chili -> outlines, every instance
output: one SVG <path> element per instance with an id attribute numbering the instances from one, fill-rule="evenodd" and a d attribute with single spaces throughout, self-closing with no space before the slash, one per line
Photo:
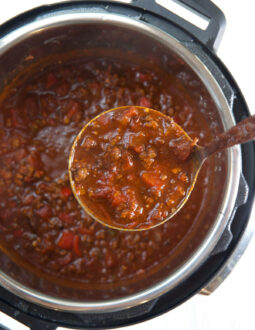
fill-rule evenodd
<path id="1" fill-rule="evenodd" d="M 99 283 L 109 284 L 121 282 L 121 289 L 131 279 L 158 268 L 168 256 L 172 255 L 190 232 L 199 217 L 212 218 L 217 207 L 213 201 L 213 210 L 207 210 L 203 217 L 210 190 L 211 179 L 214 175 L 213 157 L 204 165 L 190 199 L 173 220 L 148 231 L 129 233 L 110 229 L 93 220 L 80 206 L 70 191 L 68 172 L 68 158 L 73 141 L 84 125 L 101 112 L 115 107 L 134 104 L 154 108 L 174 118 L 193 138 L 197 136 L 202 146 L 222 129 L 215 106 L 206 92 L 202 92 L 202 83 L 177 62 L 173 62 L 166 78 L 163 79 L 163 72 L 115 59 L 85 57 L 84 59 L 56 61 L 41 63 L 20 80 L 15 81 L 1 92 L 0 125 L 0 233 L 1 243 L 8 247 L 8 251 L 44 273 L 76 283 Z M 128 172 L 126 180 L 135 180 L 133 155 L 144 154 L 149 166 L 154 151 L 141 144 L 136 143 L 121 155 L 123 170 Z M 163 186 L 163 179 L 158 177 L 154 169 L 152 174 L 150 167 L 143 169 L 143 179 L 149 190 L 155 186 L 160 190 Z M 122 194 L 116 193 L 112 200 L 112 204 L 118 204 L 123 198 Z M 84 145 L 93 148 L 94 141 L 88 140 Z M 107 185 L 105 189 L 94 193 L 107 195 Z M 217 174 L 224 180 L 224 171 Z M 213 191 L 214 195 L 221 196 L 220 191 Z M 114 157 L 118 158 L 118 150 L 114 150 Z M 206 232 L 206 228 L 200 227 L 200 232 Z M 5 263 L 1 263 L 1 269 L 5 269 Z M 155 143 L 162 143 L 159 137 Z M 129 199 L 134 198 L 131 191 Z M 36 287 L 41 285 L 39 280 Z"/>
<path id="2" fill-rule="evenodd" d="M 185 199 L 192 184 L 192 162 L 188 158 L 196 141 L 189 138 L 171 118 L 163 115 L 156 111 L 147 108 L 131 106 L 108 111 L 91 121 L 81 132 L 75 142 L 71 154 L 71 164 L 70 168 L 74 189 L 81 203 L 85 205 L 87 210 L 102 222 L 114 227 L 124 229 L 146 229 L 159 224 L 177 210 Z"/>

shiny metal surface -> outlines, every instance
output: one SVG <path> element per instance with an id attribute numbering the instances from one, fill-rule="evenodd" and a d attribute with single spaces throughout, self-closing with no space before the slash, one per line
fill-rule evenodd
<path id="1" fill-rule="evenodd" d="M 22 285 L 2 272 L 0 272 L 0 284 L 15 294 L 27 300 L 43 306 L 49 308 L 72 312 L 91 312 L 95 313 L 115 311 L 128 308 L 145 302 L 155 298 L 170 290 L 180 283 L 194 272 L 206 259 L 217 243 L 233 211 L 238 191 L 238 186 L 241 169 L 240 147 L 235 147 L 228 151 L 228 169 L 227 186 L 220 210 L 216 217 L 214 226 L 208 234 L 206 239 L 202 243 L 200 247 L 186 263 L 164 280 L 152 287 L 137 294 L 120 299 L 93 303 L 89 302 L 76 302 L 60 299 L 45 295 Z M 106 13 L 85 13 L 70 11 L 56 15 L 52 14 L 43 16 L 39 19 L 15 30 L 2 38 L 0 42 L 0 55 L 7 51 L 11 46 L 20 42 L 24 42 L 32 36 L 38 34 L 45 29 L 48 29 L 76 24 L 99 23 L 112 26 L 118 26 L 140 32 L 154 40 L 156 40 L 163 44 L 180 56 L 197 74 L 202 80 L 209 91 L 217 106 L 225 128 L 230 128 L 234 123 L 233 117 L 231 111 L 231 104 L 224 93 L 217 80 L 208 67 L 204 57 L 200 58 L 192 52 L 184 45 L 169 35 L 153 26 L 140 21 L 125 17 Z"/>
<path id="2" fill-rule="evenodd" d="M 210 281 L 208 285 L 203 288 L 200 292 L 201 294 L 208 295 L 212 294 L 223 282 L 228 276 L 232 271 L 242 256 L 251 240 L 254 234 L 255 230 L 255 217 L 254 219 L 255 209 L 255 204 L 253 204 L 252 211 L 251 213 L 253 216 L 251 216 L 247 226 L 240 240 L 226 262 L 217 273 L 215 277 Z"/>

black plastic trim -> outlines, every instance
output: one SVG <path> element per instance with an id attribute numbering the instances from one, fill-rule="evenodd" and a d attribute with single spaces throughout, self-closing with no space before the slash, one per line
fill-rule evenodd
<path id="1" fill-rule="evenodd" d="M 194 25 L 158 4 L 155 0 L 133 0 L 132 3 L 139 7 L 154 13 L 169 20 L 173 22 L 193 35 L 201 42 L 213 51 L 217 50 L 223 35 L 225 28 L 226 22 L 225 17 L 222 11 L 214 4 L 209 0 L 183 0 L 175 1 L 181 5 L 188 8 L 188 9 L 197 13 L 204 17 L 209 19 L 209 23 L 206 29 L 203 30 Z"/>

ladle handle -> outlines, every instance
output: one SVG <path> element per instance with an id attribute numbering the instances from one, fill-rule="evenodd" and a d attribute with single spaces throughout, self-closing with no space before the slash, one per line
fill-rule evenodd
<path id="1" fill-rule="evenodd" d="M 231 128 L 227 131 L 223 133 L 218 136 L 211 142 L 201 149 L 202 158 L 206 158 L 212 154 L 218 151 L 228 148 L 237 144 L 241 144 L 249 141 L 255 138 L 255 114 L 243 120 L 236 125 Z"/>

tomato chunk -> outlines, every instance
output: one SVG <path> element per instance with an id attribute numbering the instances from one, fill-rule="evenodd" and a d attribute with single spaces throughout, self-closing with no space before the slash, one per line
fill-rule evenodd
<path id="1" fill-rule="evenodd" d="M 74 236 L 71 232 L 67 231 L 63 231 L 57 243 L 59 247 L 63 249 L 68 250 L 72 249 L 73 245 Z"/>
<path id="2" fill-rule="evenodd" d="M 68 197 L 72 194 L 72 190 L 68 187 L 64 187 L 61 189 L 61 193 L 63 197 Z"/>
<path id="3" fill-rule="evenodd" d="M 82 255 L 81 250 L 80 252 L 79 241 L 79 236 L 77 235 L 75 235 L 73 239 L 73 250 L 77 256 L 81 257 Z"/>
<path id="4" fill-rule="evenodd" d="M 164 182 L 161 178 L 160 180 L 160 175 L 152 172 L 143 172 L 141 176 L 143 180 L 148 186 L 156 188 L 157 190 L 161 190 L 165 185 L 165 180 Z"/>

